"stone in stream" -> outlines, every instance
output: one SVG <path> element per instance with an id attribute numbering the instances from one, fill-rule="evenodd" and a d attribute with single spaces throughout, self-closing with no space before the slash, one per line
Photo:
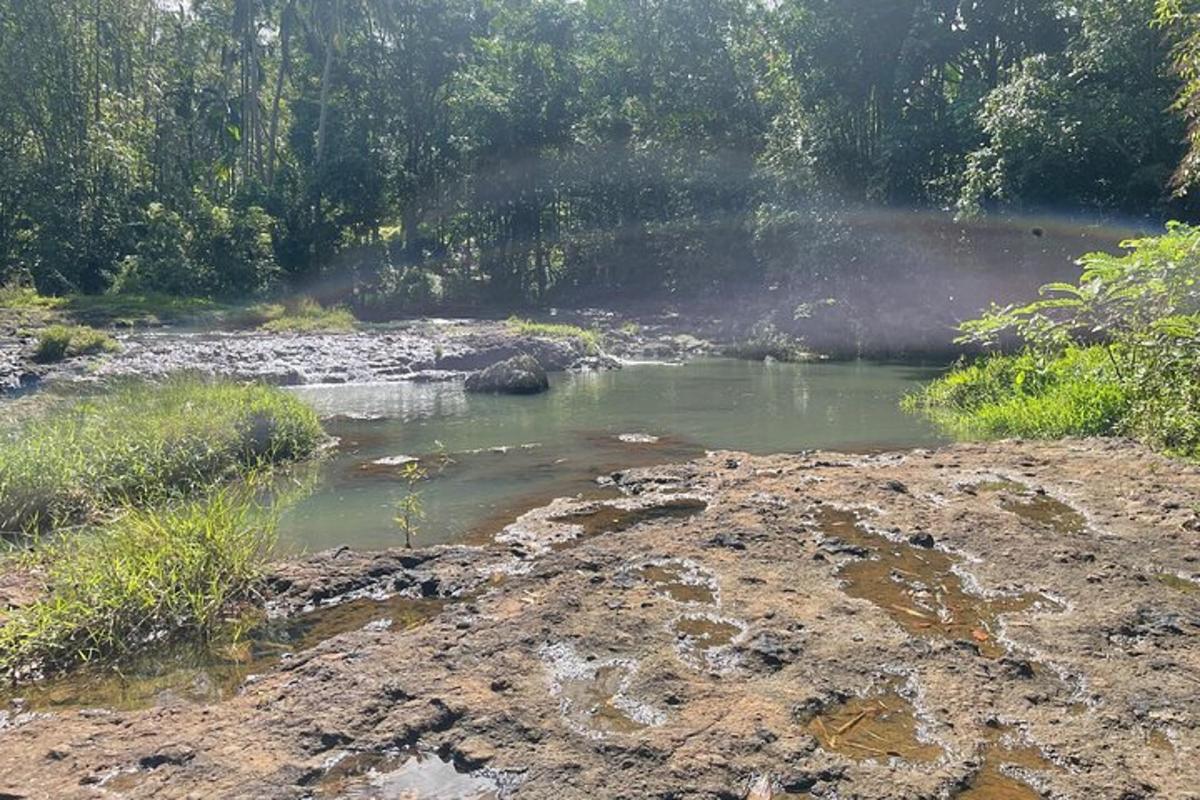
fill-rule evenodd
<path id="1" fill-rule="evenodd" d="M 538 394 L 549 390 L 549 381 L 546 372 L 535 358 L 526 353 L 495 364 L 466 378 L 466 388 L 468 392 L 502 394 Z"/>

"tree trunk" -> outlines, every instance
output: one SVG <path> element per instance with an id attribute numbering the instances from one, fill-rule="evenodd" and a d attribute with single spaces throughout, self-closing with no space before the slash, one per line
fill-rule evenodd
<path id="1" fill-rule="evenodd" d="M 320 105 L 315 162 L 318 167 L 322 164 L 326 146 L 330 87 L 334 59 L 335 43 L 340 4 L 339 0 L 333 0 L 331 17 L 327 34 L 324 63 L 322 73 L 320 96 Z"/>
<path id="2" fill-rule="evenodd" d="M 290 70 L 290 45 L 292 17 L 296 0 L 289 0 L 281 12 L 280 21 L 281 52 L 279 70 L 273 97 L 268 139 L 268 155 L 266 169 L 266 182 L 268 189 L 274 186 L 278 149 L 278 134 L 282 97 L 287 76 Z"/>

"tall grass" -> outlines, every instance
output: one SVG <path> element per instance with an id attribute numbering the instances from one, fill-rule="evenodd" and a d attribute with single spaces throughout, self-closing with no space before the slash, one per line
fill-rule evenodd
<path id="1" fill-rule="evenodd" d="M 275 463 L 303 458 L 315 452 L 324 437 L 317 415 L 293 396 L 275 388 L 190 377 L 175 377 L 162 384 L 136 383 L 123 385 L 104 395 L 60 406 L 10 429 L 0 441 L 0 531 L 28 533 L 62 525 L 99 520 L 109 510 L 124 505 L 146 506 L 204 490 L 217 483 Z"/>
<path id="2" fill-rule="evenodd" d="M 572 340 L 580 342 L 588 354 L 595 355 L 601 351 L 602 341 L 601 335 L 598 331 L 585 329 L 575 325 L 555 323 L 540 323 L 514 316 L 508 319 L 507 324 L 510 330 L 519 335 L 565 340 Z"/>
<path id="3" fill-rule="evenodd" d="M 940 427 L 959 438 L 976 439 L 1016 437 L 1033 438 L 1104 435 L 1124 432 L 1129 423 L 1130 402 L 1126 392 L 1116 380 L 1112 364 L 1104 347 L 1069 348 L 1060 356 L 1045 361 L 1031 352 L 1008 356 L 994 355 L 970 364 L 964 364 L 903 400 L 906 410 L 925 413 Z"/>
<path id="4" fill-rule="evenodd" d="M 252 487 L 223 487 L 200 499 L 152 510 L 130 508 L 106 525 L 90 531 L 40 544 L 20 558 L 25 569 L 42 577 L 46 591 L 40 600 L 13 613 L 0 627 L 0 675 L 17 679 L 60 670 L 79 662 L 120 656 L 146 643 L 181 636 L 207 636 L 219 626 L 236 603 L 253 600 L 261 572 L 275 542 L 275 515 L 255 502 Z"/>

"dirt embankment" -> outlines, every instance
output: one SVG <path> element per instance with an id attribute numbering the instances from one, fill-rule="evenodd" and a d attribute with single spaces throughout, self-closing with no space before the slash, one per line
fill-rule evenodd
<path id="1" fill-rule="evenodd" d="M 0 725 L 0 795 L 8 797 L 250 797 L 777 798 L 1189 798 L 1200 793 L 1200 472 L 1119 441 L 955 446 L 935 453 L 753 457 L 720 452 L 692 465 L 617 475 L 620 500 L 559 502 L 521 518 L 490 546 L 445 557 L 342 554 L 322 585 L 304 567 L 286 571 L 277 586 L 292 603 L 315 601 L 346 589 L 364 590 L 357 562 L 377 581 L 435 593 L 441 560 L 465 596 L 422 626 L 403 631 L 377 624 L 330 639 L 244 686 L 236 698 L 211 706 L 177 704 L 139 712 L 10 712 Z"/>

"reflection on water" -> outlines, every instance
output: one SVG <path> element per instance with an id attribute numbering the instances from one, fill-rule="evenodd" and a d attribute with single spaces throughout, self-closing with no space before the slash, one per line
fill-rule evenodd
<path id="1" fill-rule="evenodd" d="M 898 398 L 937 373 L 932 369 L 868 363 L 767 364 L 711 359 L 680 366 L 645 364 L 610 372 L 554 375 L 552 392 L 531 398 L 466 395 L 460 383 L 320 386 L 302 387 L 293 390 L 322 414 L 342 446 L 325 465 L 319 491 L 286 513 L 280 529 L 284 548 L 315 550 L 345 544 L 361 548 L 382 548 L 402 543 L 392 510 L 404 487 L 396 472 L 371 463 L 400 456 L 432 458 L 442 452 L 451 459 L 422 486 L 426 517 L 417 537 L 417 545 L 464 540 L 486 528 L 493 532 L 536 503 L 590 489 L 596 476 L 620 468 L 692 459 L 707 449 L 733 449 L 765 453 L 821 448 L 845 450 L 933 445 L 942 441 L 924 420 L 899 411 Z"/>
<path id="2" fill-rule="evenodd" d="M 20 698 L 33 710 L 98 707 L 126 710 L 180 702 L 215 702 L 233 695 L 250 676 L 265 673 L 290 654 L 300 653 L 336 635 L 370 626 L 398 630 L 412 628 L 431 619 L 445 607 L 445 601 L 395 597 L 384 600 L 364 598 L 283 620 L 246 621 L 243 626 L 229 626 L 217 641 L 185 640 L 168 646 L 154 647 L 118 663 L 81 667 L 62 677 L 18 687 L 5 694 Z M 237 627 L 245 627 L 244 635 L 236 635 Z"/>

